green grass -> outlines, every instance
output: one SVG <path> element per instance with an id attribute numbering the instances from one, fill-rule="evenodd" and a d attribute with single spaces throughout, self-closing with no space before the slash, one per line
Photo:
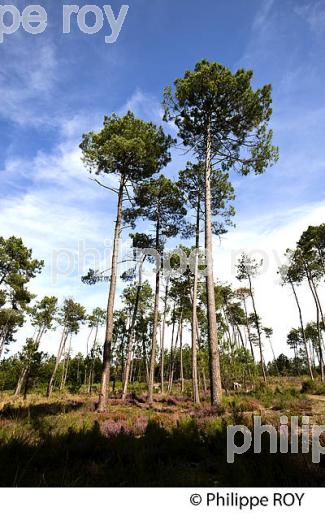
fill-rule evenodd
<path id="1" fill-rule="evenodd" d="M 253 414 L 260 413 L 264 422 L 277 423 L 281 413 L 286 409 L 298 415 L 305 405 L 311 406 L 305 395 L 292 387 L 276 387 L 270 388 L 262 386 L 250 394 L 236 394 L 225 396 L 221 405 L 212 408 L 206 401 L 199 407 L 194 407 L 190 400 L 178 395 L 168 397 L 157 396 L 153 408 L 148 408 L 141 398 L 136 406 L 132 399 L 125 403 L 117 399 L 110 400 L 109 410 L 105 413 L 94 412 L 95 397 L 90 398 L 84 395 L 55 395 L 50 399 L 37 395 L 29 395 L 26 401 L 22 399 L 14 400 L 8 395 L 3 396 L 0 409 L 0 486 L 266 486 L 325 485 L 325 471 L 321 465 L 313 465 L 304 455 L 268 455 L 268 443 L 266 438 L 264 451 L 258 455 L 249 452 L 235 458 L 235 464 L 228 464 L 226 460 L 226 430 L 228 424 L 240 424 L 251 425 Z"/>

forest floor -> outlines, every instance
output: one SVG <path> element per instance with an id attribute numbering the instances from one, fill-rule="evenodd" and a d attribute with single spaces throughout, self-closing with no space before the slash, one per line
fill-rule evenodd
<path id="1" fill-rule="evenodd" d="M 145 391 L 138 387 L 124 403 L 117 394 L 110 399 L 107 413 L 95 412 L 97 396 L 64 394 L 54 394 L 50 400 L 40 394 L 29 394 L 26 399 L 13 399 L 9 392 L 2 392 L 0 399 L 0 486 L 279 486 L 325 486 L 325 460 L 323 455 L 319 464 L 312 463 L 310 454 L 269 454 L 269 437 L 263 435 L 262 454 L 249 452 L 236 456 L 233 464 L 227 463 L 227 424 L 241 424 L 253 429 L 253 415 L 261 415 L 263 423 L 273 425 L 278 429 L 281 416 L 308 416 L 311 424 L 325 424 L 325 396 L 301 392 L 301 380 L 274 378 L 267 386 L 260 384 L 248 393 L 227 393 L 220 405 L 211 407 L 207 398 L 196 408 L 188 397 L 175 388 L 173 395 L 161 395 L 157 393 L 152 408 L 147 405 Z M 243 440 L 235 438 L 239 446 Z"/>

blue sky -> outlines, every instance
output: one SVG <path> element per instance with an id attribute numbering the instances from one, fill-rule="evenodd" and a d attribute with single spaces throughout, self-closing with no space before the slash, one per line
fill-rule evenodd
<path id="1" fill-rule="evenodd" d="M 62 2 L 41 1 L 48 14 L 48 27 L 42 35 L 28 35 L 21 29 L 13 35 L 8 35 L 0 46 L 1 67 L 0 72 L 0 169 L 1 181 L 0 204 L 0 231 L 1 235 L 18 234 L 34 250 L 35 256 L 46 259 L 46 270 L 34 283 L 35 293 L 77 297 L 90 309 L 94 305 L 105 305 L 106 287 L 87 288 L 80 284 L 80 271 L 90 263 L 73 268 L 69 276 L 53 275 L 53 270 L 62 249 L 70 252 L 76 262 L 81 247 L 105 249 L 104 240 L 111 235 L 114 212 L 114 199 L 89 179 L 81 164 L 78 146 L 83 132 L 100 127 L 104 115 L 116 111 L 121 114 L 130 107 L 140 117 L 160 123 L 162 89 L 202 58 L 221 62 L 234 70 L 240 67 L 253 68 L 255 87 L 270 82 L 273 86 L 273 117 L 274 141 L 280 148 L 280 162 L 262 176 L 243 179 L 232 177 L 236 188 L 236 229 L 231 231 L 221 246 L 215 242 L 216 272 L 223 280 L 233 280 L 233 257 L 240 248 L 250 251 L 261 248 L 267 258 L 268 268 L 258 281 L 256 289 L 261 311 L 269 325 L 275 329 L 279 352 L 284 348 L 286 329 L 296 325 L 297 318 L 289 294 L 279 289 L 276 279 L 276 267 L 285 248 L 293 245 L 307 224 L 319 224 L 324 218 L 325 185 L 322 178 L 324 169 L 325 81 L 325 0 L 201 0 L 128 0 L 129 10 L 116 44 L 104 44 L 104 36 L 110 33 L 107 22 L 97 35 L 82 34 L 72 21 L 72 34 L 62 34 Z M 175 152 L 167 173 L 174 176 L 187 158 Z M 307 319 L 314 314 L 306 292 L 304 298 Z M 110 2 L 116 15 L 121 4 L 115 1 Z M 53 335 L 48 348 L 55 350 L 56 339 Z M 21 10 L 29 2 L 14 2 Z M 278 305 L 279 297 L 283 300 L 283 307 Z M 109 2 L 97 2 L 98 7 Z M 74 2 L 81 6 L 88 2 Z M 265 299 L 265 286 L 269 296 Z M 287 318 L 283 319 L 284 308 Z"/>

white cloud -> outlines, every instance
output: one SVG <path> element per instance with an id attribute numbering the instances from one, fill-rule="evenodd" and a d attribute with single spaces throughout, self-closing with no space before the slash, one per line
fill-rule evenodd
<path id="1" fill-rule="evenodd" d="M 18 31 L 1 46 L 2 62 L 0 77 L 0 95 L 1 99 L 0 110 L 0 116 L 21 125 L 36 125 L 45 122 L 50 125 L 51 117 L 47 107 L 56 82 L 58 66 L 54 44 L 46 39 L 29 39 Z"/>
<path id="2" fill-rule="evenodd" d="M 323 0 L 319 1 L 315 1 L 301 5 L 295 7 L 294 9 L 297 15 L 298 15 L 308 23 L 311 30 L 318 36 L 324 33 L 325 27 L 325 4 Z"/>

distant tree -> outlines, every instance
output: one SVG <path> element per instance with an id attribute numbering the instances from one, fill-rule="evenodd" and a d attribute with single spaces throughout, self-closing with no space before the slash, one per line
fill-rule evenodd
<path id="1" fill-rule="evenodd" d="M 288 357 L 282 353 L 283 354 L 280 354 L 276 360 L 276 363 L 278 371 L 281 375 L 286 375 L 290 372 L 291 366 L 290 361 Z"/>
<path id="2" fill-rule="evenodd" d="M 236 296 L 243 305 L 244 314 L 245 318 L 245 322 L 247 331 L 247 335 L 253 360 L 255 361 L 255 357 L 254 353 L 252 340 L 251 335 L 249 319 L 249 316 L 247 308 L 247 300 L 250 296 L 250 292 L 249 288 L 243 287 L 239 287 L 241 288 L 236 289 Z"/>
<path id="3" fill-rule="evenodd" d="M 0 359 L 3 352 L 4 346 L 14 339 L 14 335 L 18 327 L 22 326 L 24 322 L 24 313 L 28 305 L 34 296 L 26 287 L 27 283 L 39 273 L 41 272 L 44 262 L 32 258 L 32 250 L 24 246 L 22 239 L 12 236 L 7 239 L 0 237 Z"/>
<path id="4" fill-rule="evenodd" d="M 31 319 L 31 323 L 35 328 L 35 342 L 39 344 L 44 333 L 45 333 L 53 327 L 53 323 L 56 317 L 57 309 L 57 298 L 53 296 L 45 296 L 38 302 L 32 307 L 31 307 L 29 311 Z"/>
<path id="5" fill-rule="evenodd" d="M 298 361 L 298 349 L 301 343 L 302 343 L 301 331 L 302 330 L 293 328 L 289 332 L 287 336 L 287 343 L 294 351 L 294 363 L 297 374 L 298 376 L 299 374 Z"/>
<path id="6" fill-rule="evenodd" d="M 26 397 L 27 392 L 28 382 L 32 365 L 40 362 L 42 354 L 38 353 L 39 343 L 31 338 L 27 338 L 26 342 L 24 346 L 20 355 L 20 359 L 23 365 L 22 370 L 16 387 L 15 394 L 16 398 L 21 392 L 25 384 L 25 389 L 24 393 Z"/>
<path id="7" fill-rule="evenodd" d="M 31 318 L 31 323 L 35 328 L 34 338 L 28 338 L 21 354 L 21 358 L 23 366 L 15 391 L 15 396 L 18 396 L 21 392 L 27 379 L 28 379 L 32 363 L 39 360 L 39 356 L 37 354 L 43 334 L 53 327 L 53 321 L 55 320 L 57 309 L 57 298 L 46 296 L 29 309 L 29 313 Z"/>
<path id="8" fill-rule="evenodd" d="M 292 254 L 288 249 L 286 255 L 289 260 L 289 265 L 281 265 L 278 272 L 281 279 L 281 286 L 289 285 L 292 290 L 298 310 L 302 339 L 303 343 L 310 376 L 312 380 L 314 379 L 312 367 L 305 334 L 305 329 L 303 319 L 301 306 L 298 297 L 297 290 L 296 286 L 300 284 L 302 280 L 301 274 L 300 270 L 295 268 L 294 264 L 292 261 Z"/>
<path id="9" fill-rule="evenodd" d="M 315 304 L 316 312 L 316 320 L 318 335 L 318 341 L 319 357 L 321 376 L 322 382 L 324 379 L 324 359 L 322 347 L 322 342 L 321 321 L 324 327 L 325 326 L 325 322 L 317 287 L 323 275 L 321 263 L 320 263 L 318 258 L 314 256 L 311 250 L 304 244 L 298 242 L 297 247 L 294 251 L 288 249 L 285 254 L 290 258 L 289 277 L 297 283 L 300 283 L 306 280 L 312 295 Z"/>
<path id="10" fill-rule="evenodd" d="M 87 321 L 90 332 L 87 339 L 87 358 L 90 353 L 90 358 L 88 380 L 88 392 L 91 393 L 93 377 L 94 377 L 94 366 L 96 355 L 98 351 L 97 342 L 99 327 L 101 327 L 105 324 L 106 320 L 106 310 L 99 307 L 96 307 L 91 314 L 87 316 Z M 94 331 L 94 337 L 92 342 L 92 346 L 89 354 L 89 343 L 91 335 Z"/>
<path id="11" fill-rule="evenodd" d="M 59 322 L 63 329 L 55 364 L 47 389 L 47 397 L 50 397 L 52 393 L 56 374 L 61 361 L 61 359 L 66 347 L 67 341 L 70 335 L 75 334 L 79 331 L 80 323 L 86 319 L 86 311 L 84 307 L 70 298 L 64 300 L 63 306 L 59 313 Z"/>
<path id="12" fill-rule="evenodd" d="M 138 281 L 135 283 L 129 286 L 123 291 L 122 298 L 132 309 L 130 324 L 128 328 L 126 346 L 126 362 L 123 376 L 122 399 L 126 399 L 130 374 L 132 355 L 134 347 L 133 343 L 135 331 L 136 323 L 139 313 L 144 314 L 149 307 L 152 306 L 153 293 L 150 285 L 147 281 L 143 282 L 142 279 L 142 265 L 139 265 Z"/>
<path id="13" fill-rule="evenodd" d="M 257 313 L 255 300 L 252 283 L 253 278 L 258 275 L 262 262 L 258 262 L 253 258 L 249 257 L 246 253 L 243 253 L 240 258 L 237 265 L 237 279 L 241 281 L 247 279 L 249 287 L 250 295 L 253 307 L 253 323 L 255 326 L 257 332 L 259 351 L 260 349 L 260 359 L 263 377 L 266 382 L 266 370 L 263 352 L 261 331 L 260 320 Z"/>

